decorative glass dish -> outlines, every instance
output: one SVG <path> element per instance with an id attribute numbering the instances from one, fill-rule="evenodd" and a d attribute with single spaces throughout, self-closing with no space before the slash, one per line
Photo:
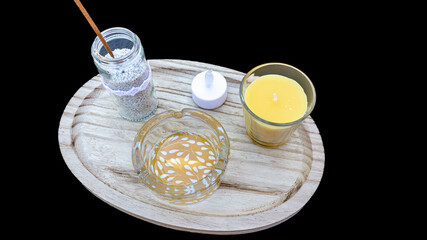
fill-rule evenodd
<path id="1" fill-rule="evenodd" d="M 176 204 L 189 204 L 197 202 L 212 194 L 218 187 L 222 181 L 227 164 L 230 151 L 230 143 L 226 131 L 218 121 L 206 113 L 199 110 L 185 108 L 180 111 L 168 111 L 150 118 L 141 128 L 135 138 L 132 153 L 133 166 L 140 179 L 145 184 L 162 198 Z"/>

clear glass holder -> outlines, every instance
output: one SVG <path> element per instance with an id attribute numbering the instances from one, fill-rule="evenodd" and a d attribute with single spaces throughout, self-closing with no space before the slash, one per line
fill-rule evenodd
<path id="1" fill-rule="evenodd" d="M 302 122 L 306 118 L 310 115 L 315 106 L 316 98 L 315 88 L 309 78 L 301 71 L 293 66 L 282 63 L 267 63 L 258 66 L 249 71 L 244 77 L 240 86 L 240 98 L 242 103 L 247 135 L 252 139 L 252 141 L 264 147 L 271 148 L 277 147 L 285 144 L 292 134 Z M 260 77 L 268 74 L 275 74 L 284 76 L 295 80 L 303 89 L 307 97 L 307 109 L 305 115 L 296 121 L 285 123 L 277 123 L 268 121 L 258 116 L 251 111 L 247 105 L 244 98 L 246 90 L 251 83 Z"/>

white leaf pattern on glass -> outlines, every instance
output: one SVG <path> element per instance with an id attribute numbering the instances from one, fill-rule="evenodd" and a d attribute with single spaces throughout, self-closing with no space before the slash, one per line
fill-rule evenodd
<path id="1" fill-rule="evenodd" d="M 151 171 L 158 177 L 160 181 L 170 184 L 184 185 L 193 183 L 205 178 L 212 170 L 216 162 L 214 151 L 216 150 L 210 145 L 208 141 L 202 137 L 193 133 L 181 132 L 172 135 L 162 140 L 157 146 L 151 155 L 153 159 L 149 165 Z"/>

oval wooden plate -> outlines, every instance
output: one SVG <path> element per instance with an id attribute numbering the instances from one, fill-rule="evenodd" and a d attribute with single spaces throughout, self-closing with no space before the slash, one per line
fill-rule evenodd
<path id="1" fill-rule="evenodd" d="M 91 79 L 78 90 L 68 103 L 60 121 L 58 136 L 61 152 L 69 169 L 88 190 L 107 203 L 133 216 L 158 225 L 185 231 L 216 234 L 237 234 L 257 231 L 271 227 L 285 221 L 298 212 L 307 202 L 314 193 L 320 182 L 323 172 L 325 159 L 322 140 L 317 127 L 311 117 L 307 118 L 292 136 L 288 143 L 278 148 L 272 149 L 263 148 L 253 143 L 246 134 L 242 109 L 239 94 L 239 86 L 244 74 L 235 70 L 199 62 L 179 60 L 150 60 L 156 92 L 159 102 L 156 114 L 168 110 L 179 110 L 186 107 L 197 108 L 191 98 L 191 81 L 197 73 L 210 69 L 220 72 L 227 79 L 228 89 L 228 96 L 225 104 L 215 110 L 203 110 L 218 120 L 224 127 L 229 135 L 231 148 L 228 165 L 223 182 L 213 195 L 198 203 L 190 205 L 174 205 L 160 199 L 140 181 L 133 169 L 131 158 L 131 150 L 135 135 L 144 122 L 132 122 L 124 120 L 118 115 L 111 98 L 102 85 L 99 75 Z"/>

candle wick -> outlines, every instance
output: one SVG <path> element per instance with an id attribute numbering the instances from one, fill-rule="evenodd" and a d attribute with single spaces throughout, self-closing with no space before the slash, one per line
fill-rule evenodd
<path id="1" fill-rule="evenodd" d="M 276 93 L 273 93 L 273 98 L 274 96 L 273 101 L 276 102 L 277 102 L 277 97 Z"/>
<path id="2" fill-rule="evenodd" d="M 212 86 L 214 79 L 213 72 L 214 71 L 210 70 L 206 72 L 205 75 L 205 84 L 207 88 L 210 88 Z"/>

